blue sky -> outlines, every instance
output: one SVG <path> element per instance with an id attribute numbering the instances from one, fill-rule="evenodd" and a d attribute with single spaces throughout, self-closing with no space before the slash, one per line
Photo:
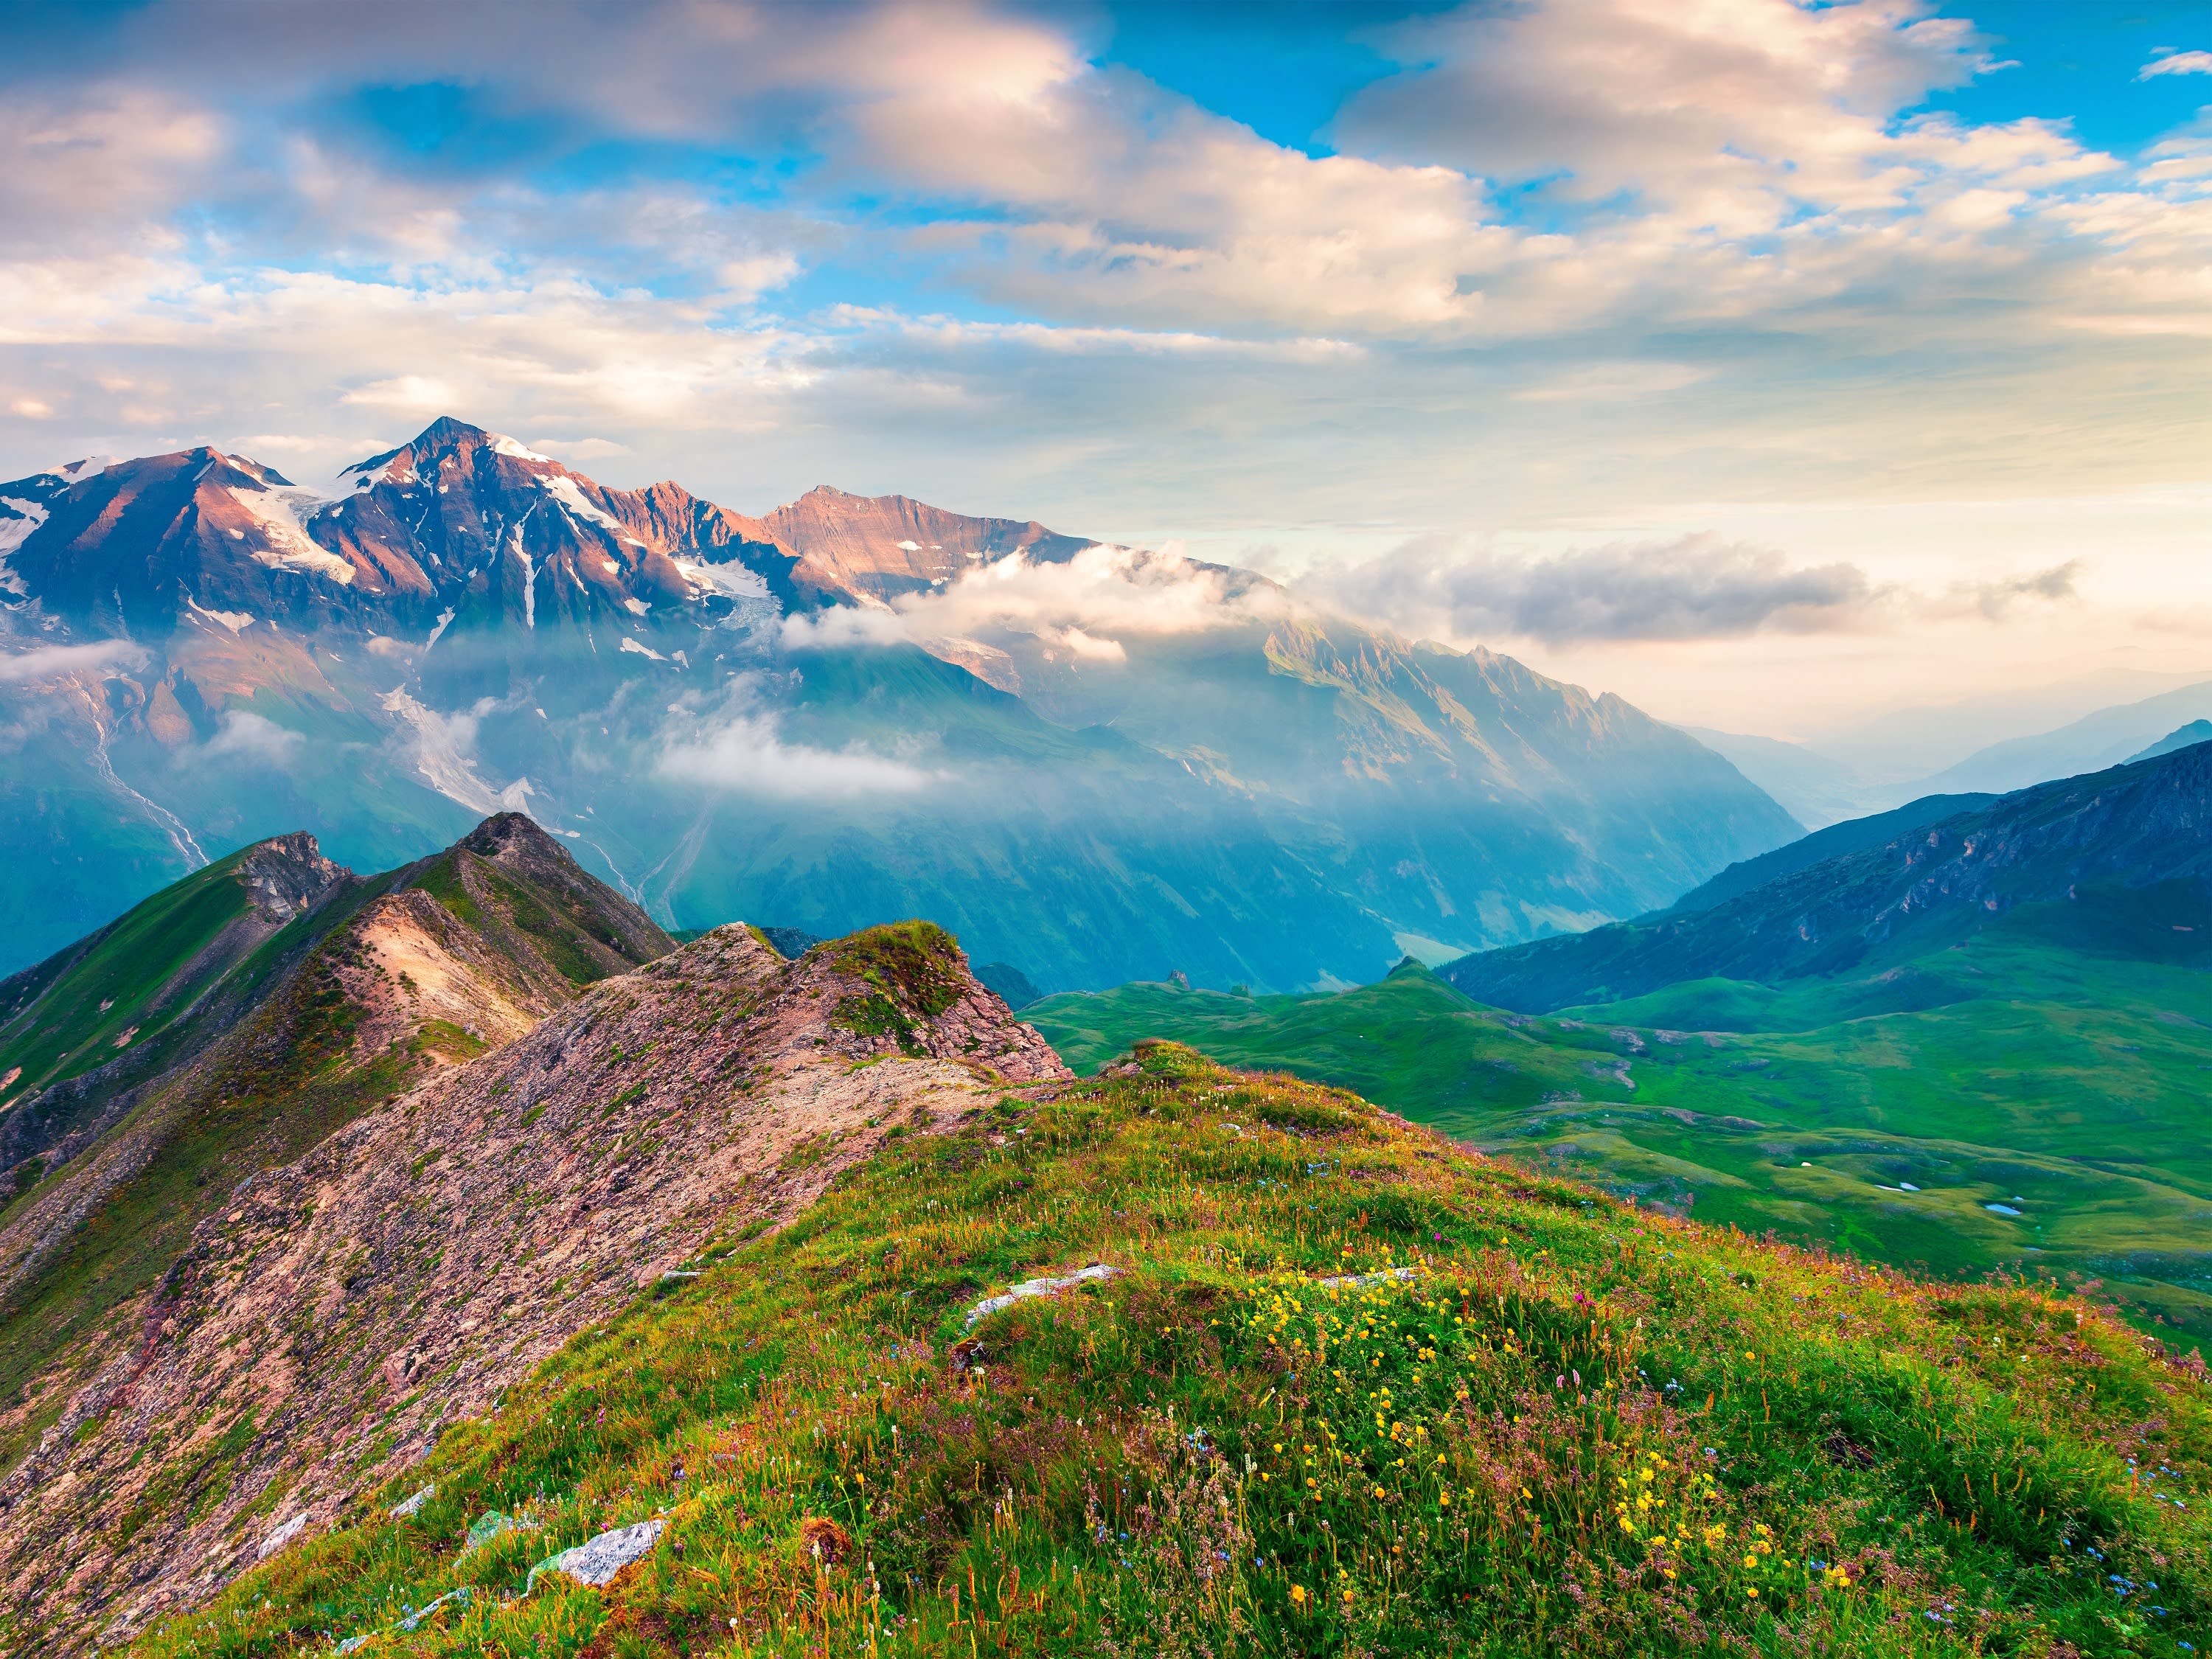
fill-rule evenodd
<path id="1" fill-rule="evenodd" d="M 512 432 L 614 484 L 665 477 L 752 512 L 825 481 L 1258 565 L 1410 632 L 1492 644 L 1689 720 L 1797 733 L 1892 702 L 2064 678 L 2212 672 L 2212 579 L 2203 574 L 2212 305 L 2212 32 L 2202 5 L 1888 0 L 1472 0 L 1472 3 L 750 5 L 733 0 L 576 0 L 559 7 L 145 0 L 120 6 L 19 4 L 0 13 L 0 477 L 75 456 L 218 442 L 314 481 L 447 411 Z"/>

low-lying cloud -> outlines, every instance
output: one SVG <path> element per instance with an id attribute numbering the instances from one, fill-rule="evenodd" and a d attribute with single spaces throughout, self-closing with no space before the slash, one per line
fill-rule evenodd
<path id="1" fill-rule="evenodd" d="M 2077 598 L 2075 580 L 2081 568 L 2081 561 L 2074 560 L 2022 576 L 1957 584 L 1948 592 L 1946 609 L 1976 613 L 1992 620 L 1999 619 L 2017 602 L 2024 599 L 2055 601 Z"/>
<path id="2" fill-rule="evenodd" d="M 1882 593 L 1855 564 L 1793 567 L 1779 551 L 1698 534 L 1657 544 L 1617 543 L 1538 558 L 1467 550 L 1453 538 L 1417 542 L 1377 559 L 1322 578 L 1315 585 L 1347 608 L 1410 631 L 1456 638 L 1514 636 L 1555 644 L 1589 640 L 1685 640 L 1739 636 L 1766 629 L 1817 631 L 1842 626 L 1861 616 Z"/>
<path id="3" fill-rule="evenodd" d="M 0 654 L 0 684 L 15 684 L 48 679 L 80 672 L 93 672 L 144 663 L 147 653 L 142 647 L 125 641 L 107 641 L 73 646 L 43 646 L 20 652 Z"/>
<path id="4" fill-rule="evenodd" d="M 224 712 L 218 729 L 205 745 L 203 753 L 205 757 L 238 757 L 274 767 L 288 763 L 305 744 L 304 735 L 250 711 L 234 709 Z"/>
<path id="5" fill-rule="evenodd" d="M 740 713 L 710 726 L 695 738 L 674 743 L 663 751 L 656 769 L 665 777 L 734 793 L 799 800 L 839 800 L 911 793 L 942 781 L 945 775 L 857 747 L 836 750 L 783 742 L 772 716 Z"/>
<path id="6" fill-rule="evenodd" d="M 1935 591 L 1876 582 L 1856 563 L 1794 564 L 1780 551 L 1707 532 L 1660 542 L 1611 544 L 1536 557 L 1468 547 L 1459 538 L 1426 538 L 1364 563 L 1315 577 L 1308 586 L 1346 609 L 1404 631 L 1457 640 L 1511 637 L 1555 646 L 1595 641 L 1686 641 L 1737 638 L 1760 633 L 1814 633 L 1888 625 L 1906 617 L 2003 618 L 2019 604 L 2075 599 L 2079 560 L 2025 574 L 1959 582 Z"/>
<path id="7" fill-rule="evenodd" d="M 1282 615 L 1291 607 L 1288 595 L 1273 583 L 1243 573 L 1191 561 L 1171 547 L 1158 552 L 1096 544 L 1062 561 L 1035 561 L 1023 554 L 975 568 L 939 590 L 902 596 L 882 606 L 842 607 L 786 620 L 785 643 L 793 648 L 958 638 L 1008 631 L 1032 635 L 1080 658 L 1118 662 L 1127 657 L 1120 637 L 1172 635 L 1216 629 Z"/>

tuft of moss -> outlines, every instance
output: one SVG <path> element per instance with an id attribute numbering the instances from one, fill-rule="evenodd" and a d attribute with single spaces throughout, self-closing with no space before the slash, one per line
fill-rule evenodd
<path id="1" fill-rule="evenodd" d="M 966 987 L 957 940 L 943 928 L 927 921 L 911 921 L 868 928 L 834 942 L 832 963 L 841 970 L 858 975 L 889 997 L 926 1017 L 934 1017 L 952 1006 Z"/>

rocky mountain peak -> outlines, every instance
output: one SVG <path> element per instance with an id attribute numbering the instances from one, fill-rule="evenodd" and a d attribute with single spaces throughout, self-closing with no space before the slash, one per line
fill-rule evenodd
<path id="1" fill-rule="evenodd" d="M 862 497 L 823 484 L 757 521 L 764 533 L 801 556 L 796 579 L 835 593 L 884 598 L 945 585 L 970 568 L 1019 555 L 1047 560 L 1066 559 L 1091 544 L 1086 539 L 1057 534 L 1036 521 L 965 516 L 901 495 Z"/>
<path id="2" fill-rule="evenodd" d="M 447 416 L 439 417 L 408 442 L 342 469 L 340 477 L 355 478 L 356 489 L 406 479 L 437 483 L 443 468 L 475 471 L 481 464 L 496 467 L 500 461 L 512 462 L 519 471 L 544 470 L 567 474 L 568 470 L 550 457 L 532 450 L 512 438 Z"/>
<path id="3" fill-rule="evenodd" d="M 322 855 L 316 836 L 302 830 L 270 838 L 248 849 L 239 864 L 239 878 L 246 888 L 255 908 L 281 922 L 316 906 L 340 884 L 354 878 L 350 871 Z"/>

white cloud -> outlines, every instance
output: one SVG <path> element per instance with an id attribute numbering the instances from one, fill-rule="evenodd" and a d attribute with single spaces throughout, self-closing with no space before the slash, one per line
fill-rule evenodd
<path id="1" fill-rule="evenodd" d="M 1554 647 L 1583 641 L 1714 641 L 1768 634 L 1797 635 L 1891 629 L 1911 620 L 1974 616 L 1995 622 L 2022 601 L 2074 599 L 2079 561 L 2027 574 L 1959 581 L 1931 594 L 1899 582 L 1878 582 L 1853 562 L 1798 564 L 1774 549 L 1699 532 L 1656 543 L 1617 542 L 1541 555 L 1512 554 L 1445 537 L 1424 538 L 1378 558 L 1317 575 L 1314 586 L 1348 609 L 1411 633 L 1456 641 L 1530 640 Z"/>
<path id="2" fill-rule="evenodd" d="M 2138 72 L 2137 80 L 2145 80 L 2161 76 L 2198 74 L 2212 75 L 2212 52 L 2191 50 L 2172 52 L 2152 59 Z"/>
<path id="3" fill-rule="evenodd" d="M 1116 635 L 1159 636 L 1208 631 L 1284 616 L 1292 609 L 1289 595 L 1271 582 L 1189 560 L 1172 547 L 1157 552 L 1096 544 L 1064 560 L 1037 561 L 1022 554 L 973 568 L 941 590 L 900 596 L 884 605 L 844 606 L 786 618 L 783 639 L 792 648 L 874 642 L 959 640 L 1002 630 L 1033 635 L 1090 660 L 1123 660 L 1127 653 Z"/>
<path id="4" fill-rule="evenodd" d="M 1656 640 L 1724 637 L 1767 630 L 1816 632 L 1861 620 L 1879 596 L 1864 572 L 1849 562 L 1796 568 L 1777 550 L 1695 534 L 1662 544 L 1611 544 L 1529 558 L 1462 546 L 1454 538 L 1429 538 L 1327 578 L 1325 589 L 1348 608 L 1413 632 L 1449 639 L 1528 638 L 1553 643 L 1588 639 Z"/>
<path id="5" fill-rule="evenodd" d="M 101 673 L 118 667 L 140 665 L 147 659 L 144 649 L 126 641 L 106 641 L 80 645 L 34 647 L 29 649 L 0 653 L 0 684 L 27 683 L 82 673 Z"/>
<path id="6" fill-rule="evenodd" d="M 209 757 L 239 757 L 276 768 L 288 763 L 306 742 L 303 735 L 249 711 L 234 709 L 225 711 L 216 733 L 206 743 L 202 752 Z"/>
<path id="7" fill-rule="evenodd" d="M 758 713 L 737 713 L 708 724 L 698 734 L 670 744 L 661 753 L 656 769 L 663 776 L 734 793 L 788 799 L 837 800 L 908 793 L 943 781 L 945 775 L 856 747 L 838 750 L 784 743 L 773 717 Z"/>

